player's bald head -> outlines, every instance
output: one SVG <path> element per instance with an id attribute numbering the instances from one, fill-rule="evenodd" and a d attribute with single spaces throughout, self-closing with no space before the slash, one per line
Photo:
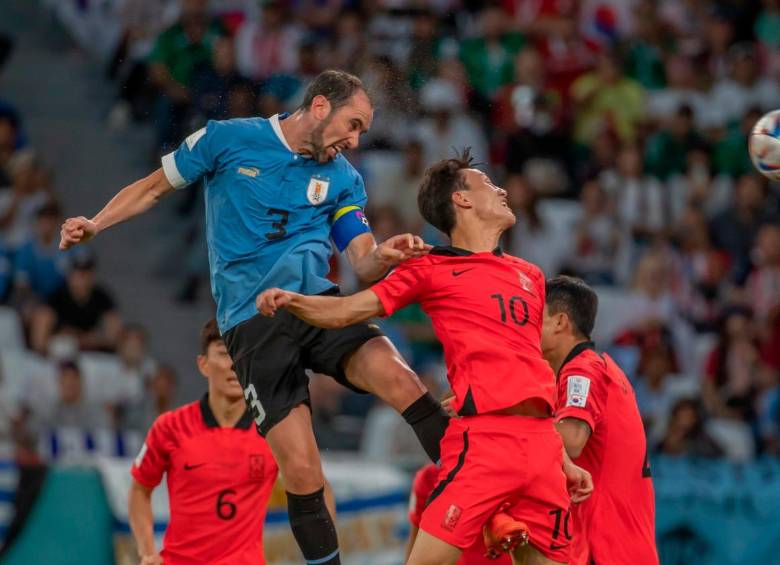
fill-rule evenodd
<path id="1" fill-rule="evenodd" d="M 569 318 L 573 331 L 581 337 L 589 339 L 594 328 L 598 305 L 598 297 L 591 287 L 579 278 L 567 276 L 559 276 L 547 280 L 545 301 L 548 313 L 552 315 L 563 313 Z"/>

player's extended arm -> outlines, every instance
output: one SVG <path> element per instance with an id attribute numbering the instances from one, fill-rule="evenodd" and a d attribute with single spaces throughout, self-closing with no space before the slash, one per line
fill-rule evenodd
<path id="1" fill-rule="evenodd" d="M 386 275 L 391 268 L 408 259 L 424 255 L 433 247 L 424 243 L 420 237 L 409 233 L 394 236 L 378 245 L 372 233 L 362 233 L 352 239 L 346 249 L 346 255 L 356 274 L 361 281 L 370 283 L 378 281 Z"/>
<path id="2" fill-rule="evenodd" d="M 562 439 L 567 453 L 572 458 L 577 458 L 582 452 L 591 434 L 590 426 L 584 421 L 576 418 L 564 418 L 556 423 L 556 428 Z"/>
<path id="3" fill-rule="evenodd" d="M 332 296 L 308 296 L 276 288 L 271 288 L 258 295 L 256 299 L 256 307 L 264 316 L 273 317 L 279 308 L 285 308 L 299 318 L 312 325 L 323 328 L 338 328 L 350 325 L 384 314 L 384 309 L 377 295 L 369 289 L 353 295 L 344 297 Z"/>
<path id="4" fill-rule="evenodd" d="M 134 536 L 141 561 L 141 565 L 162 565 L 163 561 L 157 552 L 154 541 L 153 524 L 153 516 L 151 504 L 151 498 L 152 490 L 133 479 L 128 496 L 128 508 L 130 525 Z"/>
<path id="5" fill-rule="evenodd" d="M 67 219 L 62 226 L 61 233 L 60 249 L 67 249 L 73 246 L 87 241 L 107 228 L 141 214 L 151 208 L 165 195 L 174 190 L 163 172 L 161 167 L 146 177 L 127 186 L 114 196 L 98 214 L 90 220 L 82 216 Z"/>

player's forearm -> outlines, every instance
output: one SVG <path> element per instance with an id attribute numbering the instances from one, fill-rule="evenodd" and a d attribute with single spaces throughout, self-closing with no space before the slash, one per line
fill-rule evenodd
<path id="1" fill-rule="evenodd" d="M 97 225 L 98 233 L 112 226 L 128 220 L 145 212 L 156 204 L 162 197 L 173 189 L 160 167 L 148 176 L 133 183 L 124 188 L 111 199 L 108 203 L 92 220 Z"/>
<path id="2" fill-rule="evenodd" d="M 135 484 L 130 488 L 129 501 L 129 518 L 130 524 L 136 543 L 139 555 L 142 556 L 152 555 L 156 553 L 153 528 L 153 516 L 151 504 L 151 490 L 147 491 L 141 486 Z"/>
<path id="3" fill-rule="evenodd" d="M 359 259 L 353 262 L 353 268 L 357 276 L 362 282 L 369 283 L 377 282 L 385 276 L 391 268 L 395 267 L 397 263 L 381 259 L 375 252 L 377 248 L 375 245 L 372 251 L 364 255 Z"/>
<path id="4" fill-rule="evenodd" d="M 323 328 L 340 328 L 367 320 L 382 312 L 377 310 L 378 298 L 374 304 L 365 293 L 371 291 L 365 291 L 349 297 L 323 296 L 309 296 L 297 294 L 293 294 L 290 302 L 287 306 L 288 310 L 299 318 L 312 325 Z"/>

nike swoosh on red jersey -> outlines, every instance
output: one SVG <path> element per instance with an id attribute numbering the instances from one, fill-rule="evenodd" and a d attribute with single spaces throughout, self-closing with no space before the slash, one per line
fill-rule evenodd
<path id="1" fill-rule="evenodd" d="M 456 271 L 454 268 L 452 271 L 452 275 L 455 277 L 457 277 L 469 271 L 475 269 L 473 268 L 469 268 L 461 271 Z"/>

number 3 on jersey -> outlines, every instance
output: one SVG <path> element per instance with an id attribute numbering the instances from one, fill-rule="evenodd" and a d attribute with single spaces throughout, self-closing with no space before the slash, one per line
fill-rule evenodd
<path id="1" fill-rule="evenodd" d="M 250 383 L 244 390 L 245 401 L 249 404 L 255 422 L 257 426 L 260 426 L 266 417 L 266 413 L 259 400 L 254 385 Z"/>

